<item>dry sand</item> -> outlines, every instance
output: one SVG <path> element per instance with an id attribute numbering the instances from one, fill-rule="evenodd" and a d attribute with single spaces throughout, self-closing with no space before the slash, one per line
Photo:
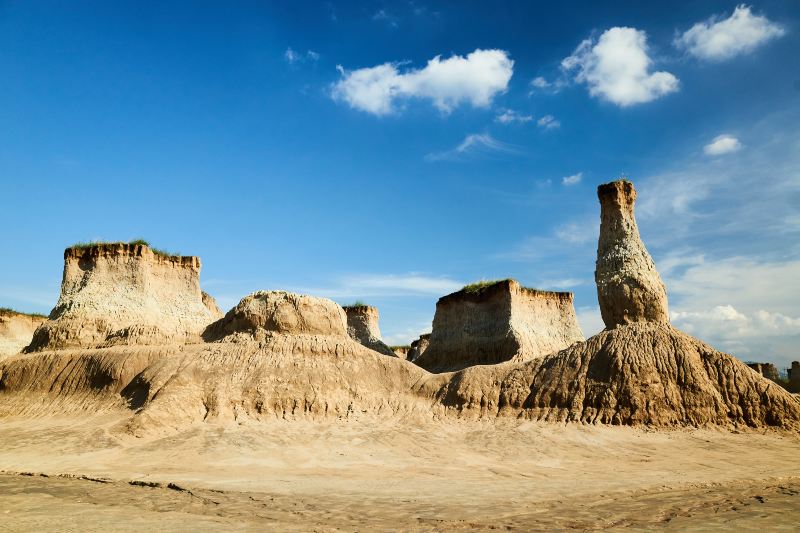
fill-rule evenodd
<path id="1" fill-rule="evenodd" d="M 349 530 L 520 530 L 585 529 L 617 527 L 694 529 L 737 528 L 793 529 L 800 520 L 800 437 L 793 433 L 696 429 L 667 430 L 499 420 L 473 421 L 369 418 L 326 422 L 276 421 L 233 425 L 198 424 L 167 437 L 134 438 L 113 431 L 125 412 L 92 416 L 4 420 L 0 430 L 0 530 L 121 531 L 149 529 L 322 531 Z M 109 482 L 59 476 L 65 474 Z M 159 485 L 133 486 L 130 481 Z"/>

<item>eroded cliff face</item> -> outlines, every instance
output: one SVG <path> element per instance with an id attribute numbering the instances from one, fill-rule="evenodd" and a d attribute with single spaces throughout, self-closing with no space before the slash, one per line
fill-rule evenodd
<path id="1" fill-rule="evenodd" d="M 81 347 L 94 347 L 112 344 L 138 344 L 181 343 L 199 340 L 199 335 L 217 316 L 204 303 L 199 281 L 201 263 L 198 257 L 169 256 L 155 253 L 147 246 L 116 243 L 95 245 L 87 248 L 69 248 L 65 250 L 63 279 L 59 299 L 48 320 L 37 329 L 27 351 Z"/>
<path id="2" fill-rule="evenodd" d="M 626 180 L 620 180 L 598 186 L 598 195 L 601 206 L 601 223 L 595 274 L 600 311 L 606 327 L 610 329 L 619 325 L 640 322 L 669 323 L 666 289 L 646 248 L 641 240 L 634 214 L 636 192 L 632 183 Z"/>
<path id="3" fill-rule="evenodd" d="M 552 353 L 584 339 L 574 312 L 571 293 L 541 291 L 525 288 L 514 280 L 504 280 L 472 292 L 463 290 L 441 298 L 437 304 L 429 346 L 414 362 L 425 369 L 435 372 L 455 371 L 473 365 L 495 364 L 506 361 L 525 361 Z"/>
<path id="4" fill-rule="evenodd" d="M 379 326 L 379 312 L 377 308 L 371 306 L 361 305 L 356 306 L 347 306 L 343 307 L 347 318 L 347 327 L 350 337 L 365 346 L 382 354 L 395 357 L 398 355 L 383 342 Z"/>
<path id="5" fill-rule="evenodd" d="M 12 311 L 0 310 L 0 357 L 17 354 L 31 342 L 33 334 L 37 327 L 43 323 L 47 318 L 42 316 L 19 313 Z"/>

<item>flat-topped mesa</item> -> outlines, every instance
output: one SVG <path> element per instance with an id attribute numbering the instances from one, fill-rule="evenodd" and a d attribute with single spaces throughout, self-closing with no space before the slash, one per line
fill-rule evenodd
<path id="1" fill-rule="evenodd" d="M 10 309 L 0 308 L 0 358 L 7 355 L 13 355 L 18 353 L 30 343 L 34 332 L 48 318 L 41 315 L 34 315 L 18 312 Z"/>
<path id="2" fill-rule="evenodd" d="M 633 184 L 625 179 L 598 186 L 598 196 L 601 206 L 601 221 L 595 274 L 600 312 L 608 330 L 619 325 L 640 322 L 669 323 L 669 317 L 666 290 L 653 261 L 640 237 L 634 213 L 636 194 Z"/>
<path id="3" fill-rule="evenodd" d="M 379 312 L 377 308 L 371 306 L 360 304 L 342 307 L 346 314 L 347 326 L 348 333 L 352 339 L 373 350 L 383 354 L 395 357 L 398 355 L 383 342 L 379 326 Z"/>
<path id="4" fill-rule="evenodd" d="M 572 293 L 543 291 L 522 287 L 517 281 L 509 279 L 476 287 L 469 287 L 438 300 L 429 345 L 413 362 L 432 372 L 455 371 L 469 366 L 492 364 L 508 361 L 524 361 L 538 358 L 565 348 L 584 339 L 574 311 Z"/>
<path id="5" fill-rule="evenodd" d="M 262 340 L 273 334 L 294 335 L 315 335 L 336 336 L 348 339 L 347 320 L 344 310 L 332 300 L 282 291 L 258 291 L 245 297 L 221 319 L 209 326 L 203 335 L 206 341 L 235 341 Z"/>
<path id="6" fill-rule="evenodd" d="M 48 320 L 37 329 L 26 352 L 72 348 L 92 348 L 112 344 L 150 344 L 181 343 L 199 341 L 202 330 L 219 316 L 205 305 L 199 282 L 201 263 L 199 257 L 170 255 L 153 251 L 148 245 L 137 243 L 99 243 L 86 246 L 68 247 L 64 253 L 64 269 L 59 299 Z"/>

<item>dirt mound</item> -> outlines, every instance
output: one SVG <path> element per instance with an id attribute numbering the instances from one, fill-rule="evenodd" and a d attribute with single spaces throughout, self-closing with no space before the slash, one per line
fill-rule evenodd
<path id="1" fill-rule="evenodd" d="M 232 340 L 262 340 L 271 334 L 306 335 L 319 335 L 348 337 L 345 311 L 332 300 L 282 291 L 258 291 L 244 298 L 220 320 L 210 325 L 204 333 L 203 338 L 208 341 Z"/>
<path id="2" fill-rule="evenodd" d="M 10 310 L 0 308 L 0 357 L 17 354 L 31 342 L 33 334 L 37 327 L 43 323 L 48 318 L 40 315 L 31 315 Z"/>
<path id="3" fill-rule="evenodd" d="M 659 426 L 726 426 L 775 427 L 800 429 L 800 403 L 781 387 L 765 378 L 734 357 L 720 352 L 667 324 L 659 323 L 636 323 L 605 331 L 582 343 L 578 343 L 556 354 L 521 364 L 509 364 L 466 369 L 448 378 L 436 395 L 445 405 L 457 408 L 463 412 L 498 413 L 550 421 Z"/>
<path id="4" fill-rule="evenodd" d="M 540 291 L 523 287 L 514 280 L 504 280 L 472 290 L 468 287 L 440 299 L 437 304 L 429 347 L 413 362 L 430 371 L 437 372 L 452 371 L 475 365 L 492 364 L 507 361 L 525 361 L 557 351 L 584 339 L 574 312 L 572 293 Z"/>
<path id="5" fill-rule="evenodd" d="M 377 308 L 365 305 L 344 306 L 343 308 L 346 314 L 348 334 L 356 341 L 369 348 L 385 355 L 396 357 L 396 353 L 383 342 L 379 326 L 379 312 Z"/>
<path id="6" fill-rule="evenodd" d="M 666 290 L 653 261 L 640 237 L 634 213 L 636 194 L 633 184 L 625 179 L 598 186 L 597 191 L 601 206 L 601 221 L 595 275 L 599 305 L 606 328 L 612 328 L 617 325 L 641 321 L 669 323 L 669 317 Z"/>
<path id="7" fill-rule="evenodd" d="M 216 317 L 204 303 L 199 283 L 200 261 L 197 257 L 171 256 L 154 252 L 146 245 L 117 243 L 68 248 L 64 254 L 65 262 L 60 297 L 48 320 L 37 329 L 27 351 L 35 351 L 76 347 L 96 347 L 109 344 L 151 344 L 169 342 L 180 343 L 199 339 L 199 335 Z"/>

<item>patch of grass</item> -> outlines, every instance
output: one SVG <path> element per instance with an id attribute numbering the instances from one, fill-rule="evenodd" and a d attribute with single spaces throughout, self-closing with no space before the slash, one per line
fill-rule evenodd
<path id="1" fill-rule="evenodd" d="M 389 346 L 389 348 L 393 351 L 404 349 L 405 350 L 410 350 L 411 348 L 411 346 L 407 345 L 404 345 L 400 346 Z"/>
<path id="2" fill-rule="evenodd" d="M 74 243 L 70 248 L 81 250 L 83 250 L 97 246 L 131 245 L 132 246 L 148 246 L 154 254 L 169 257 L 180 257 L 180 253 L 152 247 L 149 242 L 143 239 L 135 239 L 127 242 L 121 241 L 87 241 Z"/>
<path id="3" fill-rule="evenodd" d="M 5 307 L 0 307 L 0 315 L 25 315 L 33 317 L 42 318 L 47 318 L 47 315 L 42 314 L 38 313 L 27 313 L 16 310 L 11 308 Z"/>
<path id="4" fill-rule="evenodd" d="M 361 307 L 369 307 L 368 304 L 367 304 L 360 300 L 356 300 L 355 302 L 344 307 L 358 308 Z"/>
<path id="5" fill-rule="evenodd" d="M 509 281 L 509 277 L 505 279 L 489 280 L 481 280 L 464 286 L 462 289 L 463 292 L 470 294 L 479 292 L 483 289 L 505 281 Z"/>

